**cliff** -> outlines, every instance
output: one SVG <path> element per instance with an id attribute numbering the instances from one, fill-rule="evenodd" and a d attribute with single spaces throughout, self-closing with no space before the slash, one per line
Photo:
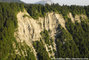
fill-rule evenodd
<path id="1" fill-rule="evenodd" d="M 37 4 L 33 4 L 27 5 L 29 4 L 15 3 L 1 3 L 0 6 L 0 60 L 51 60 L 57 58 L 84 58 L 88 58 L 89 54 L 89 6 L 61 6 L 57 4 L 48 5 L 47 3 L 44 7 L 44 5 Z"/>
<path id="2" fill-rule="evenodd" d="M 46 16 L 44 17 L 40 17 L 37 19 L 33 19 L 26 11 L 25 9 L 24 12 L 20 12 L 17 14 L 18 28 L 16 30 L 15 35 L 17 42 L 21 42 L 21 43 L 25 42 L 29 47 L 31 47 L 32 50 L 35 56 L 37 57 L 37 53 L 36 50 L 33 45 L 33 42 L 37 41 L 41 41 L 39 40 L 43 38 L 42 37 L 41 32 L 45 30 L 50 31 L 49 34 L 50 38 L 54 40 L 53 41 L 51 45 L 47 44 L 44 39 L 43 41 L 42 41 L 46 50 L 48 53 L 49 57 L 51 57 L 55 58 L 55 54 L 54 50 L 57 51 L 56 44 L 55 40 L 57 39 L 56 36 L 56 35 L 61 33 L 60 29 L 58 29 L 59 25 L 66 31 L 68 31 L 66 27 L 66 21 L 63 17 L 62 14 L 58 14 L 54 12 L 50 12 L 46 13 Z M 87 16 L 86 15 L 82 15 L 81 13 L 81 15 L 77 15 L 74 17 L 73 17 L 71 12 L 66 16 L 71 19 L 71 23 L 75 24 L 76 20 L 78 23 L 81 23 L 81 21 L 80 17 L 85 20 L 87 19 Z M 50 48 L 52 52 L 51 54 L 50 52 Z"/>

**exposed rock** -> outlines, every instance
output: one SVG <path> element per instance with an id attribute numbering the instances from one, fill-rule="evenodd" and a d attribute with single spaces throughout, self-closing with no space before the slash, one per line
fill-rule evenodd
<path id="1" fill-rule="evenodd" d="M 44 31 L 45 28 L 48 32 L 50 29 L 50 34 L 49 34 L 51 38 L 52 36 L 53 41 L 53 45 L 54 47 L 51 46 L 47 46 L 47 45 L 43 40 L 43 42 L 45 46 L 46 50 L 48 53 L 50 57 L 55 55 L 55 52 L 54 54 L 53 49 L 56 50 L 55 38 L 55 34 L 59 33 L 57 31 L 57 27 L 58 29 L 59 24 L 66 30 L 67 30 L 65 26 L 65 21 L 62 15 L 60 14 L 59 14 L 52 12 L 47 13 L 45 17 L 39 17 L 38 19 L 34 19 L 31 17 L 27 17 L 30 16 L 24 9 L 24 12 L 19 12 L 17 15 L 18 27 L 16 33 L 15 31 L 15 35 L 17 42 L 24 42 L 29 46 L 31 47 L 33 52 L 35 55 L 35 57 L 37 53 L 34 48 L 32 44 L 33 41 L 40 41 L 41 35 L 40 33 L 43 31 Z M 71 13 L 69 13 L 68 16 L 74 24 L 76 20 L 77 21 L 80 23 L 81 22 L 80 17 L 83 17 L 81 18 L 86 19 L 86 16 L 84 15 L 76 15 L 75 18 L 73 17 Z M 49 48 L 50 47 L 52 52 L 53 53 L 49 53 L 48 47 Z M 25 17 L 23 16 L 26 15 Z"/>
<path id="2" fill-rule="evenodd" d="M 70 13 L 69 12 L 68 16 L 74 24 L 76 20 L 78 23 L 81 23 L 81 19 L 84 20 L 88 19 L 87 18 L 87 16 L 82 14 L 80 15 L 75 15 L 75 17 L 72 17 L 74 16 Z"/>

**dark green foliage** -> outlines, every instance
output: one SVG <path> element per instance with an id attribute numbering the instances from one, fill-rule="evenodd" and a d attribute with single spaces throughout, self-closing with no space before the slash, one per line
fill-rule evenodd
<path id="1" fill-rule="evenodd" d="M 71 34 L 67 31 L 63 29 L 60 30 L 61 33 L 58 35 L 57 34 L 56 40 L 57 38 L 56 42 L 57 46 L 56 44 L 57 48 L 57 50 L 56 57 L 60 58 L 58 57 L 63 58 L 68 58 L 75 57 L 79 57 L 79 51 L 75 43 Z"/>
<path id="2" fill-rule="evenodd" d="M 18 12 L 22 10 L 22 12 L 24 7 L 23 4 L 13 3 L 0 3 L 0 60 L 18 60 L 23 58 L 25 57 L 17 55 L 16 56 L 15 51 L 13 47 L 13 42 L 15 42 L 16 41 L 14 37 L 14 32 L 16 27 L 17 29 L 17 20 L 16 16 Z"/>
<path id="3" fill-rule="evenodd" d="M 57 46 L 56 44 L 57 48 L 57 51 L 55 56 L 58 57 L 63 57 L 61 58 L 65 57 L 69 57 L 67 58 L 75 57 L 73 58 L 77 57 L 76 58 L 80 57 L 85 58 L 83 57 L 88 58 L 89 54 L 89 21 L 87 20 L 81 21 L 81 23 L 75 22 L 75 24 L 73 23 L 72 22 L 70 18 L 67 18 L 66 25 L 66 27 L 68 31 L 65 30 L 60 27 L 60 24 L 58 28 L 58 29 L 60 32 L 61 33 L 57 34 L 56 38 L 56 42 Z"/>
<path id="4" fill-rule="evenodd" d="M 81 58 L 85 57 L 88 58 L 89 56 L 89 20 L 85 20 L 80 22 L 82 23 L 77 23 L 77 21 L 74 25 L 71 21 L 67 16 L 68 13 L 71 12 L 72 12 L 73 16 L 75 16 L 77 14 L 84 14 L 88 16 L 89 19 L 89 6 L 61 6 L 57 4 L 54 4 L 50 5 L 46 4 L 45 6 L 41 5 L 31 4 L 30 5 L 19 3 L 20 4 L 16 3 L 0 3 L 0 60 L 35 60 L 35 56 L 34 55 L 31 51 L 31 49 L 27 47 L 28 49 L 26 50 L 28 54 L 24 57 L 16 54 L 15 53 L 13 46 L 13 42 L 15 42 L 17 46 L 18 47 L 18 43 L 16 43 L 16 41 L 14 37 L 14 33 L 16 28 L 17 28 L 17 20 L 16 16 L 19 11 L 23 11 L 24 7 L 31 16 L 31 17 L 36 19 L 40 17 L 45 17 L 46 13 L 49 12 L 55 12 L 63 15 L 63 17 L 67 20 L 66 22 L 66 26 L 67 30 L 62 29 L 59 25 L 58 30 L 60 30 L 60 33 L 56 35 L 56 42 L 57 52 L 55 56 L 56 57 L 83 57 Z M 40 60 L 50 60 L 50 59 L 46 50 L 41 40 L 41 42 L 36 41 L 38 42 L 34 42 L 34 44 L 33 44 L 37 52 L 38 52 L 37 55 L 39 59 Z M 41 34 L 43 38 L 44 41 L 45 39 L 45 43 L 50 45 L 52 43 L 52 39 L 51 39 L 47 30 L 44 30 Z M 23 46 L 20 48 L 17 49 L 22 50 L 24 50 Z"/>
<path id="5" fill-rule="evenodd" d="M 37 19 L 39 17 L 44 17 L 45 16 L 47 12 L 55 12 L 63 14 L 64 17 L 66 17 L 69 11 L 68 7 L 69 8 L 68 6 L 62 6 L 64 7 L 57 5 L 59 4 L 54 4 L 50 5 L 46 4 L 45 6 L 43 5 L 31 4 L 27 5 L 25 5 L 25 9 L 26 8 L 28 13 L 34 18 Z"/>
<path id="6" fill-rule="evenodd" d="M 86 13 L 89 19 L 89 6 L 84 6 L 84 8 L 86 11 Z"/>
<path id="7" fill-rule="evenodd" d="M 72 13 L 74 17 L 76 14 L 86 14 L 86 12 L 83 6 L 77 6 L 73 5 L 69 8 L 72 10 L 70 10 Z"/>
<path id="8" fill-rule="evenodd" d="M 50 59 L 46 50 L 42 41 L 38 42 L 40 41 L 35 41 L 37 42 L 33 42 L 33 45 L 37 52 L 38 60 L 51 60 L 51 57 Z"/>
<path id="9" fill-rule="evenodd" d="M 50 38 L 49 34 L 47 30 L 45 30 L 39 34 L 41 34 L 42 35 L 43 41 L 44 39 L 46 44 L 50 44 Z"/>
<path id="10" fill-rule="evenodd" d="M 45 30 L 40 33 L 42 37 L 42 38 L 45 42 L 46 44 L 51 45 L 52 45 L 53 41 L 53 40 L 49 35 L 49 33 L 50 31 Z"/>
<path id="11" fill-rule="evenodd" d="M 89 55 L 89 43 L 88 45 L 89 41 L 89 24 L 88 20 L 82 21 L 81 24 L 76 22 L 74 25 L 70 20 L 71 19 L 69 19 L 66 25 L 66 26 L 68 30 L 71 34 L 73 37 L 73 39 L 75 43 L 78 48 L 80 55 L 77 57 L 88 57 Z M 87 22 L 86 23 L 86 21 L 87 21 Z"/>
<path id="12" fill-rule="evenodd" d="M 30 47 L 28 46 L 25 43 L 24 46 L 21 48 L 22 49 L 23 48 L 23 49 L 26 49 L 26 52 L 27 52 L 27 56 L 25 56 L 25 58 L 24 58 L 25 60 L 36 60 L 36 58 L 35 55 L 33 54 L 33 52 Z M 24 48 L 23 47 L 24 47 Z"/>
<path id="13" fill-rule="evenodd" d="M 77 15 L 81 14 L 84 14 L 88 16 L 89 18 L 89 6 L 75 6 L 77 5 L 67 6 L 65 5 L 61 6 L 58 4 L 54 4 L 50 5 L 46 4 L 44 7 L 44 5 L 40 5 L 39 3 L 39 5 L 35 4 L 31 4 L 27 5 L 25 3 L 25 8 L 26 8 L 28 13 L 34 18 L 37 19 L 39 17 L 44 17 L 45 16 L 47 12 L 54 12 L 62 14 L 65 19 L 68 18 L 67 15 L 70 11 L 73 15 L 75 18 L 76 13 Z"/>

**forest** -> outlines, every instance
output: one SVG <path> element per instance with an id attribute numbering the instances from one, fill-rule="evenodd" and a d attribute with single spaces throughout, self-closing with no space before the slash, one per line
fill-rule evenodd
<path id="1" fill-rule="evenodd" d="M 19 47 L 19 45 L 16 41 L 15 37 L 14 36 L 15 29 L 18 27 L 17 22 L 18 24 L 16 16 L 19 11 L 23 11 L 25 8 L 29 14 L 32 18 L 37 19 L 40 17 L 45 17 L 46 13 L 49 12 L 55 12 L 63 15 L 63 16 L 66 21 L 66 27 L 68 31 L 65 30 L 59 25 L 58 29 L 59 28 L 62 32 L 62 33 L 56 36 L 56 43 L 57 47 L 56 45 L 57 51 L 55 53 L 55 57 L 58 58 L 89 58 L 89 10 L 89 6 L 79 6 L 73 5 L 69 6 L 65 5 L 61 6 L 58 4 L 54 4 L 50 5 L 46 4 L 44 7 L 44 5 L 36 4 L 31 4 L 15 3 L 0 3 L 0 60 L 36 60 L 36 58 L 32 52 L 30 52 L 30 48 L 26 45 L 29 49 L 27 49 L 24 47 L 27 51 L 28 53 L 28 55 L 24 57 L 16 54 L 15 53 L 13 46 L 13 42 L 14 42 L 18 45 L 16 46 Z M 40 60 L 51 60 L 51 59 L 48 55 L 48 54 L 45 49 L 43 44 L 42 41 L 38 42 L 38 41 L 34 42 L 33 43 L 34 47 L 38 53 L 37 55 L 39 59 Z M 78 15 L 83 14 L 87 16 L 88 18 L 87 20 L 81 22 L 81 24 L 77 22 L 74 25 L 71 21 L 70 18 L 67 17 L 67 15 L 70 11 L 73 15 L 74 18 L 76 14 Z M 49 44 L 52 42 L 49 42 L 49 37 L 50 37 L 48 33 L 48 31 L 44 30 L 41 34 L 43 38 L 47 44 Z M 65 39 L 66 37 L 66 41 Z M 21 49 L 20 47 L 19 49 Z"/>

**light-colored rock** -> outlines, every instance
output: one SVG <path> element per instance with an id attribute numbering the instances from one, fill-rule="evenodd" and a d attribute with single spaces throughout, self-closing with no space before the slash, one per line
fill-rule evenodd
<path id="1" fill-rule="evenodd" d="M 80 14 L 82 15 L 75 15 L 75 17 L 73 17 L 72 13 L 69 13 L 68 15 L 68 19 L 69 17 L 74 24 L 76 20 L 78 23 L 81 23 L 81 17 L 83 21 L 84 20 L 88 19 L 86 15 Z"/>
<path id="2" fill-rule="evenodd" d="M 65 21 L 62 15 L 60 14 L 59 14 L 52 12 L 47 13 L 45 17 L 39 17 L 38 19 L 34 19 L 31 17 L 27 17 L 30 16 L 26 11 L 25 9 L 24 12 L 20 12 L 17 14 L 18 28 L 17 27 L 15 34 L 14 32 L 17 42 L 21 42 L 19 43 L 24 42 L 30 47 L 31 47 L 32 50 L 35 56 L 38 57 L 36 55 L 37 53 L 34 48 L 32 44 L 33 41 L 40 41 L 41 35 L 40 34 L 43 30 L 44 32 L 44 28 L 45 29 L 49 31 L 50 29 L 50 33 L 49 34 L 51 38 L 52 36 L 53 42 L 53 48 L 52 46 L 48 46 L 47 45 L 43 40 L 43 42 L 45 46 L 46 50 L 48 53 L 50 57 L 55 55 L 55 52 L 54 54 L 53 49 L 56 50 L 55 38 L 55 34 L 59 33 L 61 33 L 57 31 L 58 26 L 59 24 L 66 30 L 67 30 L 65 26 Z M 80 23 L 81 22 L 80 17 L 84 18 L 82 19 L 86 19 L 88 18 L 84 15 L 76 15 L 75 18 L 73 17 L 71 13 L 69 13 L 68 16 L 74 24 L 76 20 L 77 21 Z M 49 53 L 48 47 L 49 48 L 50 47 L 52 52 L 53 53 Z M 16 50 L 16 53 L 19 54 L 18 50 Z M 23 16 L 26 15 L 25 17 Z M 24 55 L 24 52 L 23 53 Z"/>
<path id="3" fill-rule="evenodd" d="M 32 48 L 32 50 L 35 55 L 35 57 L 37 53 L 34 48 L 32 44 L 33 41 L 40 41 L 41 35 L 40 34 L 44 29 L 49 30 L 51 31 L 49 35 L 50 35 L 50 38 L 51 36 L 54 40 L 54 45 L 53 43 L 54 48 L 51 47 L 51 49 L 55 49 L 56 50 L 55 38 L 55 34 L 57 30 L 56 30 L 59 24 L 65 29 L 66 29 L 65 25 L 65 21 L 62 15 L 61 14 L 51 13 L 47 13 L 45 17 L 39 17 L 39 19 L 34 19 L 30 17 L 28 17 L 29 16 L 30 16 L 24 9 L 24 12 L 20 12 L 17 14 L 18 28 L 16 29 L 17 31 L 16 30 L 15 35 L 17 42 L 25 42 L 28 46 Z M 54 54 L 52 51 L 52 55 L 49 56 L 54 56 Z M 27 17 L 25 16 L 26 17 L 23 16 L 26 15 L 28 16 Z M 46 45 L 44 46 L 48 47 Z M 45 49 L 47 50 L 48 48 Z"/>
<path id="4" fill-rule="evenodd" d="M 70 18 L 73 23 L 75 23 L 75 21 L 73 16 L 70 12 L 68 15 L 69 19 Z"/>

